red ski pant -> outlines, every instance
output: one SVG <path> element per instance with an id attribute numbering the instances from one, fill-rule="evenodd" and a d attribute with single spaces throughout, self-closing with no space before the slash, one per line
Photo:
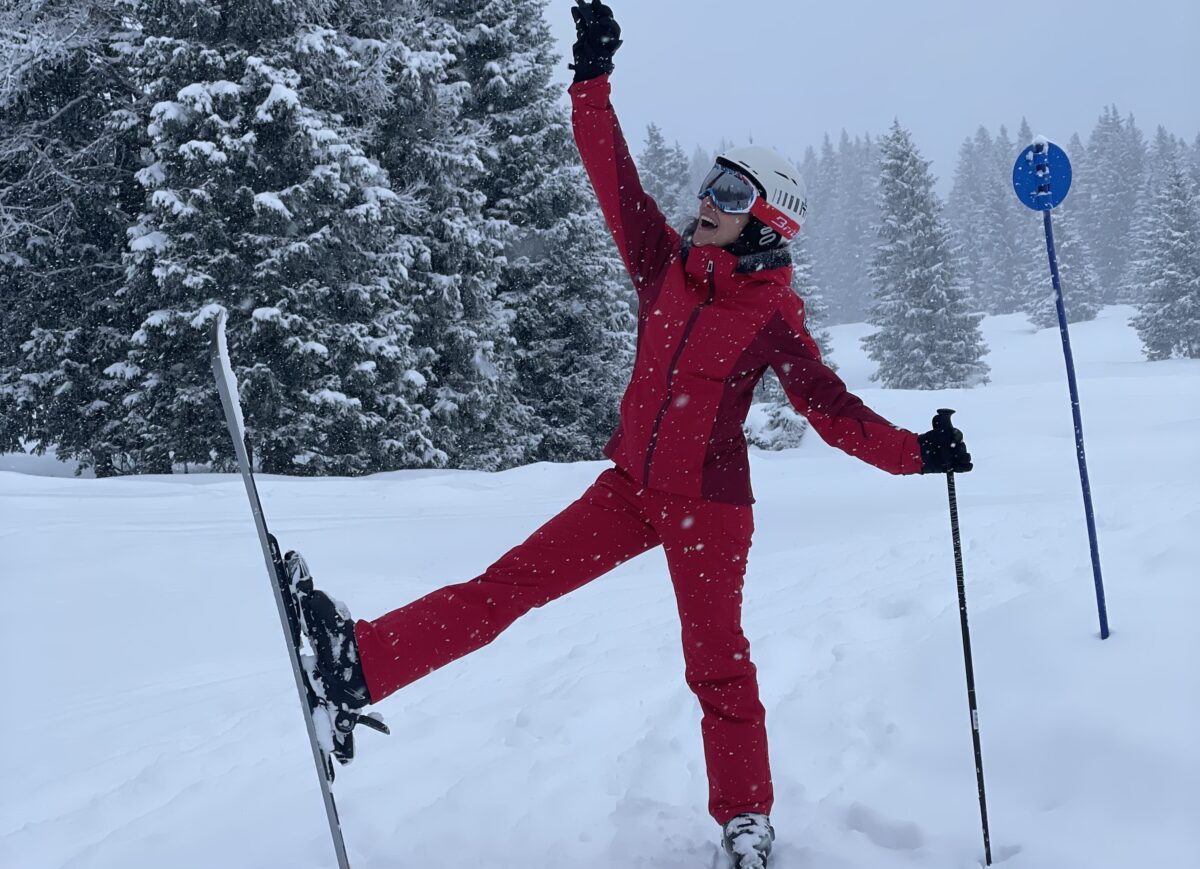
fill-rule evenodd
<path id="1" fill-rule="evenodd" d="M 709 811 L 720 825 L 742 812 L 770 813 L 773 798 L 763 708 L 759 699 L 756 673 L 740 623 L 743 578 L 753 529 L 752 508 L 673 495 L 642 488 L 618 468 L 605 470 L 585 494 L 472 581 L 446 587 L 376 620 L 356 622 L 356 636 L 372 702 L 376 702 L 438 668 L 489 643 L 520 616 L 581 586 L 629 559 L 661 544 L 664 549 L 680 614 L 686 680 L 702 708 L 702 732 L 709 782 Z"/>

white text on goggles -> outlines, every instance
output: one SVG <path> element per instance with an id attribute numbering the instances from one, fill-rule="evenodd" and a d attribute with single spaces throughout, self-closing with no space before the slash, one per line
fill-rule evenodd
<path id="1" fill-rule="evenodd" d="M 727 167 L 718 165 L 714 167 L 702 182 L 697 198 L 711 197 L 713 204 L 724 213 L 737 214 L 749 213 L 758 197 L 757 188 L 741 174 Z"/>

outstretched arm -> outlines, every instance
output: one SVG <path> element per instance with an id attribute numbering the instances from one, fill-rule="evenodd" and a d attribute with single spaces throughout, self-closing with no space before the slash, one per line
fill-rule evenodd
<path id="1" fill-rule="evenodd" d="M 607 6 L 594 0 L 591 4 L 580 2 L 572 11 L 576 19 L 578 38 L 573 50 L 575 61 L 575 82 L 571 87 L 574 135 L 585 167 L 597 195 L 602 212 L 636 288 L 639 292 L 658 275 L 678 248 L 679 237 L 670 227 L 655 202 L 644 190 L 610 100 L 611 88 L 608 75 L 613 69 L 612 55 L 621 44 L 620 29 Z"/>
<path id="2" fill-rule="evenodd" d="M 794 308 L 790 301 L 770 322 L 760 337 L 768 362 L 776 372 L 792 404 L 811 424 L 825 442 L 872 465 L 894 474 L 917 474 L 923 470 L 921 448 L 916 434 L 897 427 L 873 411 L 847 389 L 843 381 L 821 361 L 819 347 L 809 334 L 804 323 L 803 301 L 796 297 Z"/>

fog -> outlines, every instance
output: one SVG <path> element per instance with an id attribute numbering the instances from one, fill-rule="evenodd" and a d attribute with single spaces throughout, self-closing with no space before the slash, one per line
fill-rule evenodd
<path id="1" fill-rule="evenodd" d="M 1132 113 L 1149 138 L 1158 123 L 1191 142 L 1200 128 L 1200 50 L 1200 4 L 1194 0 L 1147 0 L 1135 4 L 1110 0 L 1060 0 L 1044 3 L 965 3 L 960 0 L 907 0 L 903 2 L 798 3 L 779 0 L 735 4 L 713 0 L 610 0 L 626 40 L 616 59 L 614 101 L 636 150 L 651 120 L 689 151 L 698 144 L 711 148 L 722 138 L 775 146 L 799 159 L 807 145 L 818 146 L 824 133 L 882 133 L 895 117 L 912 130 L 925 156 L 933 160 L 943 194 L 948 187 L 960 142 L 982 124 L 994 131 L 1004 123 L 1014 137 L 1023 115 L 1035 130 L 1065 144 L 1074 131 L 1086 139 L 1104 105 L 1114 102 L 1123 114 Z M 569 56 L 574 34 L 569 8 L 575 0 L 551 0 L 547 13 L 564 55 Z M 559 76 L 569 81 L 565 58 Z"/>

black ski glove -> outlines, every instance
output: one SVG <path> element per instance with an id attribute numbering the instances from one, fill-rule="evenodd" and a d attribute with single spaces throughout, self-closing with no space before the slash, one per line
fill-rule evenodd
<path id="1" fill-rule="evenodd" d="M 574 82 L 580 82 L 613 72 L 613 55 L 622 44 L 620 27 L 615 20 L 611 8 L 598 0 L 593 0 L 589 3 L 584 0 L 577 0 L 577 5 L 570 10 L 576 23 L 577 39 L 573 47 L 574 62 L 569 68 L 575 71 Z"/>
<path id="2" fill-rule="evenodd" d="M 966 448 L 961 431 L 953 427 L 951 420 L 952 410 L 940 409 L 934 418 L 932 431 L 918 436 L 923 464 L 921 474 L 969 472 L 973 469 L 971 457 Z"/>

